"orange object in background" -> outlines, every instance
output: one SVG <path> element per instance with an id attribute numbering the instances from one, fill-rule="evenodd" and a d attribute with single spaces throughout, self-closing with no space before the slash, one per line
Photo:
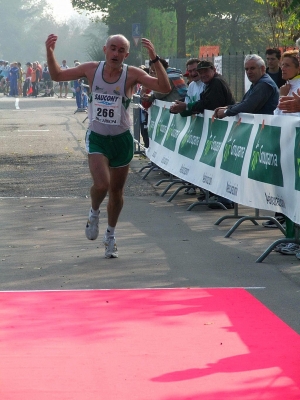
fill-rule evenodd
<path id="1" fill-rule="evenodd" d="M 218 56 L 220 51 L 220 46 L 200 46 L 199 49 L 199 58 L 206 57 Z"/>

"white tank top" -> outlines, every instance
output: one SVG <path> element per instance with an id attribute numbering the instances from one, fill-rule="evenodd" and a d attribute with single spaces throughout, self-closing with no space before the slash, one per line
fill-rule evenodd
<path id="1" fill-rule="evenodd" d="M 108 136 L 114 136 L 125 132 L 130 129 L 131 121 L 130 122 L 129 106 L 131 99 L 126 96 L 126 83 L 128 66 L 123 63 L 123 69 L 117 81 L 113 83 L 106 82 L 103 77 L 103 69 L 106 61 L 101 61 L 98 66 L 95 73 L 92 85 L 92 93 L 88 107 L 89 127 L 90 130 L 102 135 Z"/>

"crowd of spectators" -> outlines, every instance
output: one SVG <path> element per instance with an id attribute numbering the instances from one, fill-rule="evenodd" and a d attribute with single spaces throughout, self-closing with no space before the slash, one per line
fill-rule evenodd
<path id="1" fill-rule="evenodd" d="M 54 96 L 54 85 L 49 72 L 48 66 L 46 62 L 42 66 L 39 61 L 27 62 L 23 68 L 21 62 L 14 62 L 10 63 L 4 60 L 0 60 L 0 92 L 9 97 L 37 98 L 38 96 L 45 97 Z M 59 98 L 67 98 L 69 93 L 72 92 L 72 97 L 76 99 L 77 111 L 87 111 L 87 101 L 88 87 L 87 82 L 82 79 L 71 82 L 59 82 L 59 89 L 57 94 Z M 66 60 L 62 60 L 61 69 L 66 69 L 68 68 Z M 74 60 L 74 67 L 80 64 L 78 60 Z"/>
<path id="2" fill-rule="evenodd" d="M 38 61 L 27 62 L 23 69 L 21 62 L 13 61 L 15 62 L 10 63 L 4 60 L 0 60 L 0 90 L 4 95 L 12 97 L 37 97 L 39 94 L 39 87 L 41 82 L 49 88 L 49 97 L 51 94 L 51 87 L 53 87 L 53 83 L 51 80 L 46 62 L 43 67 Z"/>
<path id="3" fill-rule="evenodd" d="M 257 54 L 246 55 L 244 62 L 244 69 L 251 86 L 240 102 L 236 103 L 229 86 L 216 69 L 213 63 L 207 60 L 191 59 L 186 62 L 187 71 L 181 76 L 188 78 L 186 84 L 189 88 L 186 93 L 185 98 L 169 99 L 168 95 L 164 94 L 163 100 L 173 102 L 170 108 L 171 113 L 179 113 L 183 117 L 204 112 L 205 109 L 214 111 L 214 117 L 219 119 L 234 116 L 240 113 L 263 114 L 281 114 L 279 100 L 279 96 L 291 96 L 295 93 L 300 94 L 300 68 L 298 51 L 288 51 L 283 53 L 277 48 L 268 48 L 265 54 L 266 62 Z M 300 246 L 294 243 L 285 243 L 276 249 L 283 254 L 295 254 L 300 257 Z M 285 225 L 294 225 L 283 213 L 276 213 L 275 217 L 278 223 Z M 292 111 L 297 111 L 292 115 L 300 115 L 300 97 L 294 96 Z M 160 98 L 157 93 L 150 93 L 142 96 L 142 100 Z M 278 228 L 278 224 L 268 221 L 262 224 L 267 228 Z M 221 202 L 227 206 L 226 199 L 221 198 Z M 288 230 L 292 235 L 286 237 L 293 237 L 293 228 Z M 187 194 L 196 194 L 192 192 L 188 189 Z M 145 135 L 145 129 L 143 125 L 143 139 Z M 139 91 L 143 93 L 146 87 Z M 147 147 L 150 145 L 147 140 Z"/>

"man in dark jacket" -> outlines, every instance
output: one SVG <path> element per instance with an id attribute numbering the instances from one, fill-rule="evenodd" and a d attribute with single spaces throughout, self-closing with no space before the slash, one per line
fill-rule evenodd
<path id="1" fill-rule="evenodd" d="M 286 82 L 282 77 L 282 71 L 280 67 L 281 56 L 281 52 L 280 49 L 276 48 L 268 48 L 265 53 L 266 57 L 267 68 L 266 69 L 266 73 L 273 79 L 277 86 L 279 88 L 285 84 Z"/>
<path id="2" fill-rule="evenodd" d="M 236 104 L 229 86 L 221 76 L 216 72 L 216 68 L 212 62 L 205 60 L 198 63 L 197 70 L 201 80 L 205 86 L 204 91 L 200 94 L 200 98 L 198 101 L 187 104 L 187 115 L 190 115 L 199 113 L 203 113 L 205 109 L 209 110 L 213 110 L 217 107 L 219 107 Z"/>
<path id="3" fill-rule="evenodd" d="M 227 116 L 234 116 L 240 113 L 265 114 L 272 114 L 278 104 L 279 98 L 279 91 L 276 84 L 266 72 L 265 62 L 261 57 L 255 54 L 251 54 L 245 56 L 244 64 L 245 70 L 248 78 L 252 84 L 244 96 L 241 102 L 234 105 L 229 105 L 225 107 L 219 107 L 215 109 L 214 117 L 221 119 Z"/>
<path id="4" fill-rule="evenodd" d="M 236 102 L 228 85 L 222 77 L 216 72 L 216 68 L 212 62 L 205 60 L 198 62 L 197 69 L 200 79 L 204 85 L 204 89 L 200 95 L 200 99 L 197 101 L 188 103 L 186 106 L 186 111 L 181 113 L 181 116 L 186 116 L 194 114 L 203 113 L 205 109 L 208 110 L 213 110 L 217 107 L 234 104 Z M 233 208 L 233 203 L 227 199 L 219 196 L 216 200 L 220 203 L 220 202 L 227 208 Z M 219 208 L 219 204 L 214 204 L 213 202 L 208 206 L 211 208 Z"/>

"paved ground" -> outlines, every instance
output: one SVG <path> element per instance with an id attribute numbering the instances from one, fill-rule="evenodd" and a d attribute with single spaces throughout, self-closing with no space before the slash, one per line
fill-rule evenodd
<path id="1" fill-rule="evenodd" d="M 141 179 L 140 168 L 146 165 L 148 160 L 137 154 L 134 158 L 125 191 L 125 205 L 117 230 L 117 239 L 120 259 L 105 260 L 101 240 L 89 243 L 84 236 L 84 226 L 90 203 L 88 198 L 90 182 L 84 147 L 84 140 L 86 125 L 84 113 L 74 113 L 76 100 L 55 98 L 21 99 L 17 105 L 14 99 L 1 97 L 0 102 L 0 206 L 1 233 L 0 252 L 0 290 L 21 290 L 168 287 L 247 287 L 251 293 L 299 333 L 300 263 L 295 257 L 272 253 L 261 263 L 254 262 L 272 242 L 282 236 L 279 230 L 270 230 L 247 223 L 242 224 L 230 238 L 223 237 L 235 220 L 227 219 L 220 226 L 213 225 L 218 218 L 234 211 L 211 210 L 206 207 L 196 207 L 188 213 L 187 208 L 194 200 L 194 196 L 185 196 L 182 191 L 170 204 L 160 195 L 166 184 L 154 187 L 155 183 L 166 176 L 160 172 L 151 172 L 145 181 Z M 104 206 L 101 212 L 103 232 L 106 226 L 106 212 Z M 240 213 L 252 214 L 254 210 L 240 207 Z"/>

